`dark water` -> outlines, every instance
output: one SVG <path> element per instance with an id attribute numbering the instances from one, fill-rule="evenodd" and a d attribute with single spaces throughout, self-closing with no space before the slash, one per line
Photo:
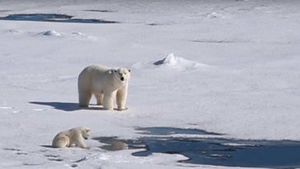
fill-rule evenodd
<path id="1" fill-rule="evenodd" d="M 300 142 L 296 141 L 283 140 L 279 141 L 257 140 L 246 140 L 228 139 L 220 138 L 221 134 L 204 131 L 205 130 L 191 129 L 170 128 L 162 127 L 151 127 L 149 128 L 140 128 L 136 130 L 140 133 L 146 135 L 137 139 L 127 140 L 118 139 L 117 137 L 99 137 L 94 139 L 107 144 L 101 148 L 113 151 L 125 149 L 138 149 L 142 150 L 131 154 L 135 156 L 148 156 L 154 153 L 181 154 L 189 158 L 188 160 L 180 161 L 178 162 L 224 166 L 255 167 L 280 168 L 293 168 L 300 167 Z M 173 134 L 189 134 L 189 137 L 180 137 Z M 208 138 L 204 138 L 204 136 L 211 136 Z"/>
<path id="2" fill-rule="evenodd" d="M 15 14 L 9 15 L 5 17 L 0 17 L 0 20 L 4 20 L 23 21 L 30 21 L 49 22 L 53 22 L 72 23 L 92 23 L 96 24 L 111 23 L 120 23 L 116 21 L 112 21 L 97 19 L 86 19 L 74 18 L 73 16 L 62 14 L 54 14 L 40 13 L 36 13 L 34 14 Z"/>

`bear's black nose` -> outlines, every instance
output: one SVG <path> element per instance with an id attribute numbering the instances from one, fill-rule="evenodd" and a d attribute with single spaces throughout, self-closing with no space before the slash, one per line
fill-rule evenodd
<path id="1" fill-rule="evenodd" d="M 121 81 L 124 81 L 124 77 L 121 77 Z"/>

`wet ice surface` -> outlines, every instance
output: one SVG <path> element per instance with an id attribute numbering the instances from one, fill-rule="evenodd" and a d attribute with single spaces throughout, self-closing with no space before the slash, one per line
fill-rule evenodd
<path id="1" fill-rule="evenodd" d="M 114 151 L 128 149 L 142 149 L 132 154 L 133 156 L 148 156 L 154 153 L 181 154 L 189 158 L 188 160 L 180 161 L 179 162 L 225 166 L 254 167 L 286 168 L 300 167 L 300 142 L 285 140 L 276 141 L 260 140 L 249 140 L 227 139 L 220 137 L 221 134 L 204 131 L 205 130 L 191 129 L 171 128 L 165 127 L 151 127 L 147 128 L 137 128 L 138 132 L 146 135 L 136 139 L 120 139 L 116 137 L 98 137 L 94 139 L 106 144 L 102 148 L 110 151 Z M 187 134 L 189 137 L 182 136 Z"/>
<path id="2" fill-rule="evenodd" d="M 49 22 L 54 22 L 73 23 L 93 23 L 97 24 L 106 23 L 120 23 L 116 21 L 112 21 L 97 19 L 85 19 L 75 18 L 72 16 L 64 14 L 60 14 L 48 13 L 50 14 L 44 13 L 34 13 L 32 14 L 15 14 L 9 15 L 5 17 L 0 17 L 0 20 L 5 20 L 24 21 L 30 21 Z"/>

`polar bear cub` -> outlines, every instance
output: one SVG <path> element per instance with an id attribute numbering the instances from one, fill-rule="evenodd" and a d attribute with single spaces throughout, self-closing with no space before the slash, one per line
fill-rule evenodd
<path id="1" fill-rule="evenodd" d="M 85 139 L 86 141 L 89 137 L 90 128 L 81 127 L 77 127 L 79 128 L 73 128 L 69 130 L 58 133 L 54 138 L 52 142 L 52 147 L 56 148 L 73 147 L 88 148 L 84 141 Z"/>
<path id="2" fill-rule="evenodd" d="M 127 110 L 126 104 L 128 92 L 128 84 L 130 77 L 130 73 L 131 73 L 130 69 L 123 68 L 115 69 L 109 68 L 105 66 L 95 65 L 91 65 L 82 70 L 83 71 L 79 74 L 78 81 L 79 105 L 82 107 L 88 107 L 92 95 L 95 95 L 98 105 L 103 105 L 104 110 L 113 110 L 114 104 L 114 100 L 116 100 L 118 110 Z"/>

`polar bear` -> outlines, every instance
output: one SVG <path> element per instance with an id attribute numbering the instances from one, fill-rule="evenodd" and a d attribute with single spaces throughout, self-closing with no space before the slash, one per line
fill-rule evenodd
<path id="1" fill-rule="evenodd" d="M 88 107 L 91 97 L 94 93 L 98 105 L 103 105 L 104 110 L 113 110 L 114 104 L 114 98 L 116 97 L 117 110 L 127 110 L 126 104 L 128 91 L 128 84 L 130 77 L 131 73 L 130 69 L 124 68 L 115 69 L 104 66 L 98 65 L 91 65 L 82 70 L 83 71 L 79 74 L 78 81 L 79 105 L 82 107 Z"/>
<path id="2" fill-rule="evenodd" d="M 52 142 L 52 147 L 56 148 L 73 147 L 88 148 L 86 144 L 85 145 L 84 140 L 87 140 L 89 136 L 90 129 L 85 127 L 79 127 L 77 128 L 73 128 L 69 130 L 58 133 L 54 138 Z"/>

